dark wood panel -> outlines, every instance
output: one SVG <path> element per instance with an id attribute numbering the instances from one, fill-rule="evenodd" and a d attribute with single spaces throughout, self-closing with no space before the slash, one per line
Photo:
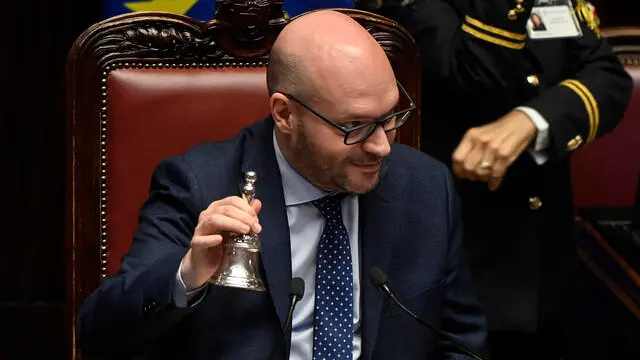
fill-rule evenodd
<path id="1" fill-rule="evenodd" d="M 601 26 L 640 26 L 640 1 L 628 0 L 591 0 L 590 2 L 596 7 L 597 13 L 601 20 Z"/>
<path id="2" fill-rule="evenodd" d="M 52 359 L 69 359 L 64 338 L 64 332 L 60 330 L 63 323 L 64 306 L 62 303 L 54 304 L 39 302 L 37 303 L 4 303 L 0 305 L 0 317 L 2 325 L 0 330 L 4 333 L 0 338 L 0 359 L 9 360 L 39 359 L 43 358 Z"/>
<path id="3" fill-rule="evenodd" d="M 3 199 L 3 206 L 8 210 L 3 217 L 4 240 L 2 258 L 3 270 L 11 272 L 12 276 L 7 277 L 1 295 L 3 301 L 35 301 L 49 299 L 62 300 L 64 259 L 62 249 L 63 214 L 62 209 L 64 190 L 64 142 L 63 97 L 64 62 L 73 34 L 70 28 L 71 7 L 69 1 L 53 2 L 22 2 L 13 10 L 14 16 L 4 20 L 12 30 L 13 35 L 5 38 L 8 42 L 3 53 L 5 68 L 2 85 L 6 106 L 3 121 L 2 141 L 8 149 L 4 154 L 4 164 L 9 170 L 3 178 L 3 189 L 8 190 Z M 27 26 L 31 23 L 39 26 Z"/>
<path id="4" fill-rule="evenodd" d="M 34 0 L 3 3 L 3 18 L 0 22 L 0 31 L 5 34 L 0 52 L 0 159 L 2 166 L 0 185 L 3 211 L 0 220 L 2 230 L 0 260 L 0 275 L 4 282 L 0 289 L 0 327 L 7 335 L 0 336 L 0 359 L 19 359 L 36 358 L 37 353 L 51 359 L 69 358 L 64 337 L 65 260 L 64 255 L 64 207 L 65 119 L 64 86 L 66 57 L 72 43 L 82 30 L 99 20 L 102 1 L 60 0 L 56 1 Z"/>

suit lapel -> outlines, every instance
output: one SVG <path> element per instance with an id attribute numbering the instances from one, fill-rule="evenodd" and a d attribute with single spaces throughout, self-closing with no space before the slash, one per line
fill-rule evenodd
<path id="1" fill-rule="evenodd" d="M 369 272 L 371 268 L 378 267 L 386 273 L 389 267 L 389 261 L 391 257 L 393 241 L 397 237 L 393 235 L 399 231 L 394 225 L 399 223 L 397 219 L 399 212 L 397 206 L 393 201 L 394 197 L 390 176 L 385 171 L 381 176 L 380 184 L 371 192 L 359 198 L 359 212 L 361 255 L 360 283 L 362 298 L 362 327 L 363 359 L 370 359 L 372 355 L 377 336 L 380 317 L 383 300 L 383 294 L 369 283 Z"/>
<path id="2" fill-rule="evenodd" d="M 242 172 L 253 170 L 257 172 L 256 193 L 256 198 L 262 201 L 263 207 L 259 215 L 261 225 L 263 229 L 260 235 L 260 244 L 261 264 L 264 271 L 262 275 L 272 299 L 282 327 L 285 321 L 289 305 L 288 293 L 291 280 L 291 267 L 290 238 L 282 185 L 272 140 L 273 120 L 269 118 L 253 127 L 254 136 L 247 139 L 246 154 L 242 166 Z"/>

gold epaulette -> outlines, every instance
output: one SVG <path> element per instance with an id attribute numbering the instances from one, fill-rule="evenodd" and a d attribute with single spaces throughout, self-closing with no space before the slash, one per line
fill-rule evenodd
<path id="1" fill-rule="evenodd" d="M 585 0 L 577 0 L 577 2 L 574 10 L 578 19 L 586 24 L 588 28 L 592 30 L 596 35 L 598 37 L 600 37 L 600 31 L 599 29 L 600 21 L 593 5 L 589 3 Z"/>

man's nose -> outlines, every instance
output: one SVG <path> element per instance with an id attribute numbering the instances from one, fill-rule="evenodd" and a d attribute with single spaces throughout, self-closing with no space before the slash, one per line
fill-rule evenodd
<path id="1" fill-rule="evenodd" d="M 391 151 L 390 142 L 388 135 L 381 126 L 377 126 L 373 133 L 363 142 L 363 150 L 367 153 L 375 155 L 378 157 L 384 157 L 388 155 Z"/>

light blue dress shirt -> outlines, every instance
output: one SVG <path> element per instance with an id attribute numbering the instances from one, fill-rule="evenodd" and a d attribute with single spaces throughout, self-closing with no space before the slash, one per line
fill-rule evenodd
<path id="1" fill-rule="evenodd" d="M 311 202 L 329 194 L 317 188 L 297 172 L 285 159 L 277 143 L 274 130 L 273 140 L 276 156 L 281 175 L 290 234 L 291 250 L 292 277 L 301 277 L 305 283 L 305 294 L 294 310 L 292 322 L 292 339 L 290 360 L 308 360 L 313 358 L 313 328 L 315 291 L 316 259 L 317 249 L 324 225 L 324 218 Z M 353 358 L 359 359 L 361 351 L 360 318 L 359 240 L 358 221 L 359 217 L 358 197 L 352 194 L 344 199 L 342 205 L 342 215 L 350 240 L 353 273 L 354 331 Z"/>
<path id="2" fill-rule="evenodd" d="M 305 294 L 295 308 L 292 319 L 292 328 L 290 360 L 308 360 L 313 358 L 313 327 L 315 296 L 316 255 L 317 249 L 324 225 L 324 218 L 311 202 L 329 194 L 317 188 L 297 172 L 288 162 L 283 155 L 278 145 L 274 129 L 273 138 L 274 148 L 282 181 L 290 235 L 291 250 L 292 278 L 299 277 L 305 281 Z M 360 299 L 359 234 L 359 207 L 357 195 L 349 195 L 342 202 L 342 215 L 350 240 L 353 274 L 354 329 L 353 348 L 353 359 L 359 359 L 361 352 Z M 198 303 L 202 298 L 193 301 L 207 285 L 194 291 L 186 292 L 185 286 L 181 278 L 179 268 L 176 278 L 177 283 L 174 300 L 177 306 L 185 307 L 188 303 L 192 306 Z M 270 231 L 266 228 L 262 231 Z"/>

